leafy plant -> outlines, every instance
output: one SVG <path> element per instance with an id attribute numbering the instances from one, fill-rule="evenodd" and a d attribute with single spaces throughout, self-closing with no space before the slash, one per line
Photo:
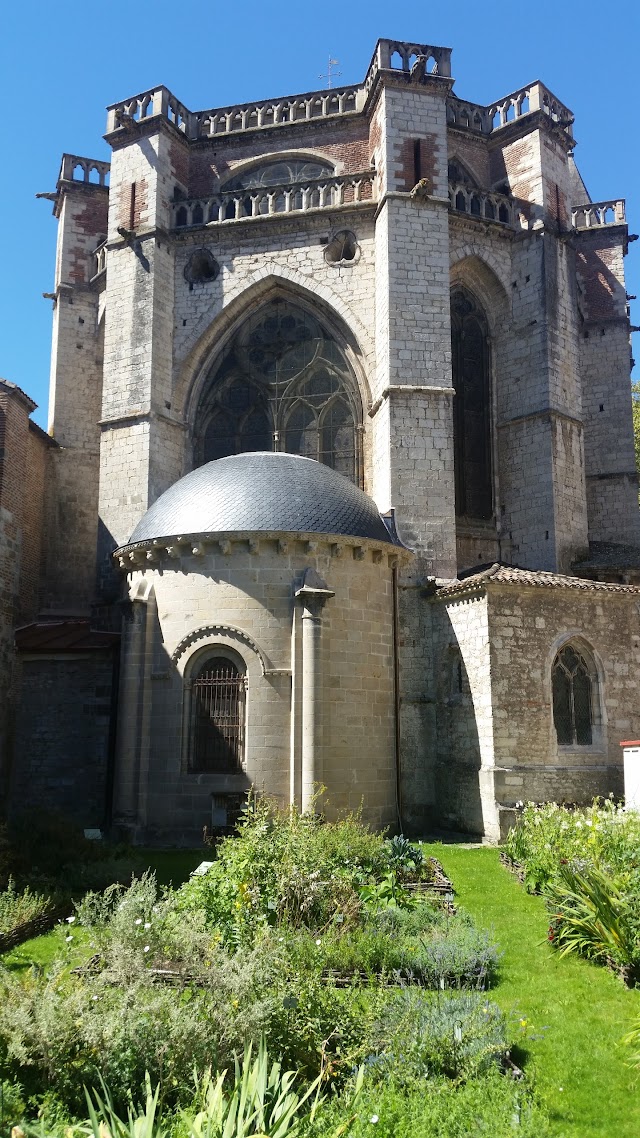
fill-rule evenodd
<path id="1" fill-rule="evenodd" d="M 381 880 L 372 882 L 361 887 L 359 891 L 360 899 L 366 907 L 374 912 L 389 908 L 412 908 L 416 903 L 414 897 L 401 885 L 395 872 L 392 870 L 384 875 Z"/>
<path id="2" fill-rule="evenodd" d="M 637 964 L 640 956 L 640 947 L 629 925 L 627 903 L 622 882 L 594 866 L 587 866 L 582 869 L 563 864 L 559 868 L 557 878 L 547 885 L 545 893 L 551 918 L 549 940 L 560 954 L 577 953 L 592 959 L 628 968 Z"/>
<path id="3" fill-rule="evenodd" d="M 50 897 L 33 891 L 27 887 L 21 890 L 17 889 L 14 879 L 10 876 L 8 880 L 7 888 L 0 893 L 0 933 L 6 933 L 21 924 L 50 912 L 54 906 Z"/>
<path id="4" fill-rule="evenodd" d="M 283 811 L 267 800 L 260 799 L 244 814 L 236 837 L 223 839 L 218 847 L 216 860 L 206 874 L 191 880 L 178 893 L 178 908 L 203 912 L 209 928 L 218 930 L 225 943 L 236 948 L 251 943 L 258 933 L 268 927 L 284 924 L 294 927 L 322 927 L 339 912 L 348 921 L 356 920 L 360 905 L 358 889 L 370 880 L 380 878 L 388 867 L 382 836 L 371 833 L 356 815 L 349 815 L 338 822 L 326 823 L 313 814 L 301 814 L 294 810 Z"/>
<path id="5" fill-rule="evenodd" d="M 411 988 L 397 995 L 388 1002 L 375 1024 L 372 1042 L 384 1040 L 384 1048 L 375 1050 L 369 1064 L 385 1078 L 390 1074 L 400 1082 L 416 1078 L 443 1076 L 453 1079 L 476 1077 L 487 1071 L 504 1057 L 508 1049 L 508 1037 L 505 1017 L 496 1005 L 476 993 L 451 993 L 435 996 Z"/>

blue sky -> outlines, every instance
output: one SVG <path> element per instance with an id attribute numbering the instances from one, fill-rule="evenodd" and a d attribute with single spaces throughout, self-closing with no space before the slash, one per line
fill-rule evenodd
<path id="1" fill-rule="evenodd" d="M 422 4 L 404 1 L 354 0 L 339 4 L 276 4 L 247 0 L 242 3 L 168 3 L 164 0 L 98 5 L 77 0 L 39 1 L 15 4 L 0 24 L 0 107 L 2 254 L 0 261 L 0 374 L 25 389 L 40 404 L 35 419 L 46 426 L 52 303 L 41 296 L 52 288 L 56 229 L 49 202 L 35 200 L 35 193 L 54 190 L 62 152 L 109 159 L 109 150 L 103 139 L 106 105 L 162 82 L 192 110 L 321 88 L 329 57 L 338 58 L 344 84 L 363 79 L 377 38 L 390 37 L 452 47 L 456 93 L 477 103 L 488 103 L 539 78 L 575 113 L 576 159 L 594 201 L 626 196 L 630 232 L 640 231 L 640 117 L 637 91 L 640 48 L 640 5 L 634 0 L 606 4 L 593 0 L 572 4 Z M 628 292 L 640 294 L 640 241 L 631 245 L 626 267 Z M 640 301 L 632 307 L 632 319 L 640 325 Z"/>

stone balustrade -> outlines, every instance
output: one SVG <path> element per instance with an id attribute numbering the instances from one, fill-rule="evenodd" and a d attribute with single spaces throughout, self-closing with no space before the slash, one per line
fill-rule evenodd
<path id="1" fill-rule="evenodd" d="M 192 139 L 198 136 L 193 133 L 195 116 L 164 86 L 160 86 L 108 107 L 107 133 L 138 123 L 155 116 L 160 116 L 168 120 L 179 130 Z"/>
<path id="2" fill-rule="evenodd" d="M 71 154 L 64 153 L 62 159 L 59 181 L 74 181 L 107 186 L 111 163 Z"/>
<path id="3" fill-rule="evenodd" d="M 362 91 L 357 85 L 338 89 L 273 100 L 191 112 L 163 86 L 108 107 L 107 133 L 158 116 L 166 118 L 191 140 L 229 134 L 352 113 L 361 109 Z"/>
<path id="4" fill-rule="evenodd" d="M 571 111 L 563 104 L 539 81 L 512 93 L 486 107 L 465 101 L 451 95 L 447 102 L 447 117 L 450 125 L 462 127 L 481 134 L 490 134 L 529 113 L 541 111 L 562 128 L 571 138 L 574 117 Z"/>
<path id="5" fill-rule="evenodd" d="M 375 193 L 375 175 L 372 170 L 361 173 L 331 177 L 302 183 L 278 185 L 231 191 L 222 191 L 206 197 L 173 202 L 173 227 L 179 229 L 267 216 L 350 205 L 372 201 Z"/>
<path id="6" fill-rule="evenodd" d="M 197 126 L 197 137 L 209 137 L 311 120 L 357 112 L 360 108 L 359 90 L 356 86 L 316 93 L 295 97 L 196 112 L 194 116 Z"/>
<path id="7" fill-rule="evenodd" d="M 512 227 L 516 227 L 516 218 L 515 205 L 512 199 L 505 195 L 481 191 L 475 188 L 459 183 L 449 183 L 449 192 L 450 208 L 455 212 L 467 214 L 478 219 L 494 221 Z"/>
<path id="8" fill-rule="evenodd" d="M 377 42 L 364 84 L 364 91 L 367 97 L 380 71 L 401 71 L 409 75 L 414 64 L 422 57 L 425 61 L 425 75 L 451 78 L 451 49 L 432 45 L 382 39 Z"/>
<path id="9" fill-rule="evenodd" d="M 590 203 L 572 208 L 572 224 L 577 229 L 584 229 L 614 225 L 626 225 L 625 199 L 618 199 L 595 203 Z"/>

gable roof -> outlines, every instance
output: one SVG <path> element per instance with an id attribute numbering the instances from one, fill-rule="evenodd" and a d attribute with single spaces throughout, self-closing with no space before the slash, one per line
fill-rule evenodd
<path id="1" fill-rule="evenodd" d="M 435 599 L 443 599 L 464 594 L 481 592 L 489 584 L 543 588 L 567 588 L 585 591 L 619 592 L 640 595 L 640 586 L 615 584 L 601 582 L 544 571 L 524 570 L 516 567 L 495 563 L 465 577 L 443 583 L 435 592 Z"/>

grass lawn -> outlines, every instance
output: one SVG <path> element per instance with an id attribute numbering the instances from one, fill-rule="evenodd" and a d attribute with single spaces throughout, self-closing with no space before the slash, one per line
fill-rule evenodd
<path id="1" fill-rule="evenodd" d="M 537 1036 L 544 1027 L 541 1039 L 522 1038 L 523 1057 L 528 1072 L 534 1071 L 536 1084 L 546 1103 L 559 1138 L 637 1138 L 640 1133 L 640 1076 L 623 1065 L 626 1049 L 618 1045 L 621 1037 L 640 1013 L 640 990 L 629 990 L 609 971 L 574 957 L 558 958 L 546 944 L 548 925 L 543 898 L 527 894 L 512 874 L 500 864 L 498 851 L 491 848 L 466 849 L 447 845 L 426 845 L 424 851 L 438 857 L 456 889 L 457 901 L 482 925 L 492 930 L 504 954 L 500 965 L 499 982 L 490 994 L 506 1012 L 529 1021 L 525 1032 Z"/>

